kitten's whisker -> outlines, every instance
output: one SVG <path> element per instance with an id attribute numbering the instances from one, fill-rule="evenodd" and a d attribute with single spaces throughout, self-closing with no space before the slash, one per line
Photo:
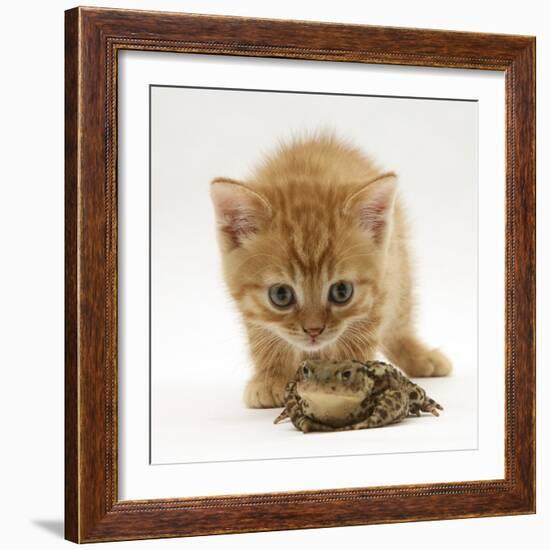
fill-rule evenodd
<path id="1" fill-rule="evenodd" d="M 258 354 L 259 355 L 264 355 L 271 354 L 274 350 L 275 345 L 276 347 L 276 342 L 272 342 L 262 345 L 257 346 L 259 347 L 254 347 L 254 352 Z"/>
<path id="2" fill-rule="evenodd" d="M 279 337 L 274 334 L 261 334 L 258 336 L 256 336 L 256 341 L 261 344 L 270 344 L 270 343 L 279 341 Z"/>
<path id="3" fill-rule="evenodd" d="M 372 334 L 368 334 L 352 333 L 350 336 L 351 339 L 358 342 L 362 343 L 364 345 L 370 346 L 374 345 L 375 340 L 374 339 Z"/>
<path id="4" fill-rule="evenodd" d="M 355 359 L 356 357 L 355 350 L 355 346 L 352 346 L 350 342 L 346 342 L 345 340 L 341 342 L 345 345 L 344 346 L 348 352 L 350 360 L 351 359 Z"/>
<path id="5" fill-rule="evenodd" d="M 272 333 L 264 331 L 260 333 L 253 336 L 253 344 L 254 348 L 259 350 L 266 349 L 272 347 L 280 340 L 278 336 Z"/>
<path id="6" fill-rule="evenodd" d="M 375 346 L 374 334 L 366 327 L 358 327 L 354 325 L 350 325 L 346 330 L 344 334 L 349 338 L 349 340 L 359 348 L 374 348 Z"/>
<path id="7" fill-rule="evenodd" d="M 363 326 L 359 327 L 355 325 L 350 325 L 346 330 L 352 332 L 350 333 L 361 335 L 366 334 L 373 335 L 373 333 L 370 328 L 371 327 L 365 326 Z"/>

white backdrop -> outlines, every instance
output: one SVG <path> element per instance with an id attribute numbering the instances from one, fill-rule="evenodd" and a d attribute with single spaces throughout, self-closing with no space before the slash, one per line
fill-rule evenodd
<path id="1" fill-rule="evenodd" d="M 428 449 L 477 448 L 477 320 L 478 102 L 337 95 L 264 92 L 153 86 L 151 93 L 151 274 L 152 463 L 165 463 L 212 460 L 398 451 Z M 245 378 L 251 373 L 246 337 L 222 279 L 209 184 L 216 175 L 245 179 L 253 167 L 282 140 L 328 128 L 370 154 L 386 170 L 394 170 L 400 175 L 400 189 L 411 226 L 411 244 L 415 260 L 420 335 L 432 346 L 441 346 L 456 364 L 452 378 L 426 383 L 444 403 L 446 413 L 436 422 L 411 423 L 406 431 L 380 432 L 373 442 L 364 433 L 352 439 L 334 435 L 339 444 L 330 444 L 327 437 L 294 438 L 284 429 L 272 427 L 270 420 L 274 412 L 245 411 L 241 396 Z M 286 73 L 277 60 L 257 64 L 279 72 L 278 80 Z M 368 90 L 370 75 L 356 70 L 356 76 Z M 132 177 L 127 195 L 139 184 Z M 118 130 L 123 143 L 127 125 Z"/>
<path id="2" fill-rule="evenodd" d="M 7 25 L 0 38 L 4 52 L 17 51 L 17 55 L 4 56 L 3 75 L 18 77 L 0 90 L 4 131 L 0 137 L 4 150 L 2 179 L 8 197 L 0 203 L 0 223 L 5 261 L 0 277 L 4 291 L 2 331 L 4 390 L 1 406 L 6 419 L 1 460 L 3 543 L 10 548 L 70 548 L 69 543 L 62 540 L 63 492 L 63 138 L 63 10 L 75 4 L 69 1 L 47 3 L 32 1 L 24 4 L 10 3 L 3 8 L 6 20 L 26 20 L 28 40 L 22 41 L 19 24 Z M 365 5 L 354 1 L 303 3 L 287 0 L 264 4 L 247 0 L 180 1 L 112 0 L 108 2 L 89 0 L 86 4 L 122 7 L 350 22 L 539 35 L 537 47 L 539 98 L 550 95 L 550 52 L 545 5 L 535 0 L 525 0 L 518 11 L 516 3 L 466 1 L 446 11 L 436 0 L 399 1 Z M 119 543 L 117 547 L 155 548 L 228 549 L 278 549 L 284 546 L 315 545 L 326 547 L 362 544 L 365 540 L 375 547 L 391 538 L 393 545 L 419 549 L 428 544 L 452 550 L 460 550 L 488 539 L 502 550 L 511 549 L 546 537 L 549 519 L 550 479 L 544 467 L 538 470 L 538 515 L 451 521 L 224 536 L 190 539 Z M 542 221 L 541 210 L 550 211 L 549 194 L 539 187 L 539 280 L 543 279 L 543 239 L 547 242 L 549 224 Z M 550 146 L 548 101 L 538 104 L 538 151 L 546 151 Z M 548 377 L 544 368 L 539 368 L 537 382 L 539 390 L 538 417 L 543 425 L 550 421 L 550 405 L 541 397 L 548 393 Z M 548 462 L 548 430 L 539 430 L 537 450 L 539 465 Z M 539 335 L 547 332 L 548 293 L 541 286 L 538 303 L 546 305 L 544 314 L 539 308 Z M 538 180 L 544 181 L 548 171 L 548 160 L 539 155 Z M 539 337 L 538 351 L 539 365 L 546 363 L 547 344 Z"/>

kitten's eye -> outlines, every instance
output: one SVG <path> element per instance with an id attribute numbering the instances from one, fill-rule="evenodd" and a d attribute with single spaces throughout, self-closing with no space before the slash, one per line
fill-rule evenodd
<path id="1" fill-rule="evenodd" d="M 329 301 L 338 304 L 343 304 L 349 301 L 353 294 L 353 287 L 352 283 L 345 281 L 340 281 L 330 286 L 329 292 Z"/>
<path id="2" fill-rule="evenodd" d="M 277 307 L 282 308 L 286 308 L 290 306 L 295 303 L 295 295 L 293 289 L 289 285 L 283 284 L 277 284 L 270 287 L 268 292 L 270 301 Z"/>
<path id="3" fill-rule="evenodd" d="M 346 370 L 341 373 L 342 380 L 347 381 L 351 378 L 352 373 L 351 370 Z"/>

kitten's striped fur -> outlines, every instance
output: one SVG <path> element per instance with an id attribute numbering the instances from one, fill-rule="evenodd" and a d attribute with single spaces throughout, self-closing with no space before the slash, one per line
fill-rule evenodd
<path id="1" fill-rule="evenodd" d="M 392 173 L 383 173 L 359 150 L 331 136 L 291 141 L 281 147 L 258 168 L 250 179 L 240 182 L 222 177 L 212 182 L 212 197 L 216 212 L 225 279 L 229 289 L 241 312 L 247 331 L 255 371 L 246 388 L 244 398 L 248 407 L 274 407 L 283 405 L 285 386 L 305 357 L 370 360 L 379 351 L 411 376 L 447 375 L 451 369 L 450 361 L 439 351 L 427 348 L 416 336 L 413 324 L 413 297 L 408 245 L 408 232 L 401 203 L 397 194 L 397 177 Z M 268 288 L 275 283 L 288 284 L 294 289 L 297 303 L 285 311 L 274 307 L 268 298 Z M 340 280 L 352 282 L 354 289 L 352 299 L 345 305 L 332 304 L 327 300 L 329 285 Z M 309 327 L 324 327 L 318 339 L 313 339 L 303 330 Z"/>

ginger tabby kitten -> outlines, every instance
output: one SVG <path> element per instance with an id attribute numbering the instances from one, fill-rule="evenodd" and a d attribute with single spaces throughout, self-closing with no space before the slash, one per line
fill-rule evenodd
<path id="1" fill-rule="evenodd" d="M 211 194 L 216 214 L 225 280 L 244 320 L 255 370 L 245 389 L 244 400 L 249 408 L 283 407 L 285 387 L 304 358 L 372 360 L 379 351 L 410 376 L 444 376 L 451 371 L 451 363 L 441 351 L 429 348 L 417 337 L 413 322 L 413 292 L 407 239 L 408 232 L 397 191 L 397 176 L 391 172 L 382 172 L 357 149 L 328 135 L 290 142 L 264 161 L 247 182 L 217 177 L 211 184 Z"/>

